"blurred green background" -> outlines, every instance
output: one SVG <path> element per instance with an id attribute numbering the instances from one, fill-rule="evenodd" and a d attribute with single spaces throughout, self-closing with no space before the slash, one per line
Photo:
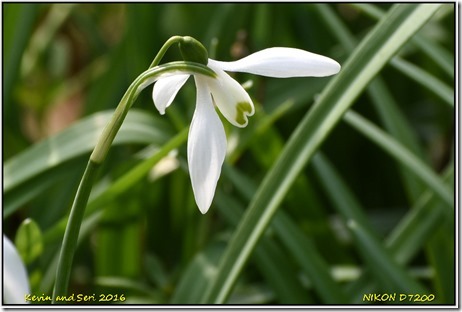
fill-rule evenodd
<path id="1" fill-rule="evenodd" d="M 3 137 L 4 183 L 3 233 L 14 240 L 24 220 L 31 218 L 38 227 L 21 252 L 26 261 L 33 294 L 51 294 L 58 252 L 72 200 L 95 140 L 108 117 L 132 81 L 147 68 L 163 43 L 172 35 L 190 35 L 201 41 L 215 59 L 230 61 L 268 47 L 277 46 L 295 47 L 328 56 L 343 64 L 360 41 L 376 24 L 378 20 L 393 4 L 307 4 L 303 3 L 193 4 L 29 4 L 3 3 Z M 110 188 L 138 164 L 151 157 L 190 122 L 195 103 L 195 88 L 191 79 L 182 90 L 164 116 L 160 116 L 152 103 L 150 87 L 140 95 L 127 122 L 101 171 L 89 205 L 74 263 L 69 292 L 88 294 L 125 294 L 126 303 L 162 304 L 199 302 L 242 212 L 300 121 L 331 77 L 276 79 L 235 73 L 234 78 L 243 83 L 251 79 L 253 84 L 249 91 L 257 110 L 246 129 L 236 129 L 225 123 L 230 149 L 212 206 L 206 215 L 201 215 L 195 204 L 187 171 L 185 142 L 140 178 L 130 180 L 129 186 L 119 192 Z M 351 219 L 341 205 L 356 206 L 375 247 L 384 249 L 392 265 L 402 269 L 428 293 L 436 296 L 434 303 L 451 304 L 455 303 L 454 236 L 454 218 L 420 181 L 416 181 L 390 156 L 346 122 L 341 122 L 328 137 L 318 154 L 297 179 L 281 205 L 282 217 L 266 233 L 242 273 L 227 303 L 245 304 L 337 304 L 364 303 L 362 294 L 404 292 L 380 276 L 381 264 L 368 259 L 369 251 L 357 232 L 352 233 Z M 355 101 L 354 109 L 410 149 L 435 173 L 443 175 L 449 189 L 453 189 L 454 135 L 454 38 L 455 16 L 453 4 L 445 4 L 435 15 L 382 71 L 372 86 Z M 175 47 L 168 51 L 163 62 L 181 59 Z M 325 270 L 324 275 L 312 271 L 312 261 Z"/>

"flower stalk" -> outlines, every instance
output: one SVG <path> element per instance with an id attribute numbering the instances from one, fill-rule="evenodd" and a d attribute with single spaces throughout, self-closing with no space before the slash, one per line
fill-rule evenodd
<path id="1" fill-rule="evenodd" d="M 172 76 L 179 72 L 184 73 L 199 74 L 212 77 L 215 77 L 215 73 L 210 69 L 202 64 L 191 62 L 172 62 L 150 68 L 137 77 L 129 87 L 116 109 L 113 116 L 105 128 L 93 152 L 90 157 L 91 160 L 97 163 L 101 163 L 105 158 L 110 147 L 129 110 L 139 94 L 144 88 L 162 77 Z"/>
<path id="2" fill-rule="evenodd" d="M 81 224 L 90 193 L 100 164 L 95 162 L 90 159 L 85 170 L 76 194 L 66 228 L 60 253 L 52 299 L 52 303 L 55 304 L 58 296 L 65 296 L 67 292 L 68 283 L 72 266 L 72 262 L 76 247 Z"/>
<path id="3" fill-rule="evenodd" d="M 79 233 L 89 196 L 99 168 L 104 161 L 108 153 L 113 141 L 119 130 L 129 110 L 135 101 L 140 92 L 146 87 L 162 77 L 166 77 L 177 74 L 179 72 L 191 74 L 197 74 L 215 78 L 215 74 L 211 69 L 200 63 L 180 61 L 159 65 L 158 64 L 168 48 L 174 43 L 178 43 L 181 37 L 173 37 L 165 43 L 151 64 L 148 70 L 139 75 L 132 83 L 125 93 L 118 105 L 111 119 L 104 129 L 91 155 L 78 188 L 71 210 L 68 222 L 66 228 L 60 253 L 52 299 L 52 303 L 57 303 L 56 299 L 67 294 L 68 284 Z"/>

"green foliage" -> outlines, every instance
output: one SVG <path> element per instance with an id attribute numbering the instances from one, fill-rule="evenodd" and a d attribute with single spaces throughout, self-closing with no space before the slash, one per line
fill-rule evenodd
<path id="1" fill-rule="evenodd" d="M 123 295 L 124 303 L 165 304 L 221 303 L 244 304 L 383 304 L 364 301 L 364 294 L 400 293 L 436 296 L 432 303 L 455 304 L 454 125 L 455 4 L 409 4 L 209 3 L 60 4 L 4 3 L 4 78 L 3 87 L 4 117 L 3 234 L 16 238 L 15 243 L 27 265 L 33 293 L 51 295 L 57 266 L 57 260 L 70 208 L 86 162 L 103 128 L 132 81 L 147 68 L 165 41 L 175 35 L 196 37 L 207 49 L 210 57 L 227 62 L 271 46 L 290 46 L 329 56 L 343 65 L 336 77 L 274 79 L 245 74 L 232 74 L 241 83 L 252 80 L 248 91 L 257 107 L 246 128 L 238 129 L 225 122 L 229 149 L 211 209 L 203 216 L 196 207 L 186 165 L 187 131 L 195 105 L 195 90 L 189 81 L 162 117 L 152 104 L 150 88 L 142 92 L 128 115 L 98 175 L 86 209 L 70 279 L 69 293 Z M 171 48 L 161 62 L 182 60 L 180 49 Z"/>
<path id="2" fill-rule="evenodd" d="M 30 219 L 25 219 L 21 224 L 18 229 L 15 240 L 15 244 L 20 255 L 23 261 L 27 264 L 29 264 L 39 257 L 43 250 L 43 240 L 41 231 L 39 227 L 36 222 Z"/>

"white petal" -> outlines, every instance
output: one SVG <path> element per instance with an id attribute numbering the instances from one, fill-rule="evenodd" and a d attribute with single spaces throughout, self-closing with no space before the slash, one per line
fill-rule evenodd
<path id="1" fill-rule="evenodd" d="M 196 202 L 201 212 L 205 214 L 208 210 L 212 202 L 226 152 L 226 135 L 222 124 L 213 105 L 211 95 L 204 78 L 205 77 L 195 76 L 197 91 L 197 100 L 196 107 L 190 127 L 189 131 L 187 156 L 190 175 L 193 190 Z"/>
<path id="2" fill-rule="evenodd" d="M 222 68 L 223 70 L 237 72 L 245 72 L 265 76 L 281 78 L 294 77 L 306 77 L 311 76 L 316 77 L 320 77 L 332 75 L 338 73 L 340 69 L 340 65 L 334 60 L 327 57 L 302 50 L 293 48 L 274 47 L 259 51 L 239 60 L 232 62 L 222 62 L 209 60 L 209 64 L 213 64 Z"/>
<path id="3" fill-rule="evenodd" d="M 208 66 L 214 70 L 217 75 L 217 78 L 206 78 L 207 83 L 213 96 L 215 103 L 218 107 L 223 115 L 229 122 L 238 127 L 245 127 L 248 122 L 248 116 L 252 116 L 254 113 L 254 106 L 250 97 L 243 87 L 226 73 L 219 68 L 209 62 Z"/>
<path id="4" fill-rule="evenodd" d="M 190 75 L 188 74 L 179 74 L 159 79 L 154 85 L 152 95 L 153 100 L 156 107 L 161 115 L 165 114 L 165 110 L 173 101 L 175 97 L 178 92 L 188 79 Z"/>
<path id="5" fill-rule="evenodd" d="M 10 240 L 4 235 L 3 236 L 4 271 L 3 283 L 4 287 L 3 294 L 5 303 L 10 304 L 25 304 L 25 295 L 30 293 L 29 283 L 25 267 L 16 249 Z"/>

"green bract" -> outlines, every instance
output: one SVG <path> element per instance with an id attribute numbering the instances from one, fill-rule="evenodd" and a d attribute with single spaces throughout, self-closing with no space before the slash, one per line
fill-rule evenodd
<path id="1" fill-rule="evenodd" d="M 208 61 L 208 53 L 204 46 L 198 41 L 192 37 L 188 36 L 183 36 L 179 43 L 179 48 L 184 61 L 196 62 L 202 64 L 207 65 Z"/>

